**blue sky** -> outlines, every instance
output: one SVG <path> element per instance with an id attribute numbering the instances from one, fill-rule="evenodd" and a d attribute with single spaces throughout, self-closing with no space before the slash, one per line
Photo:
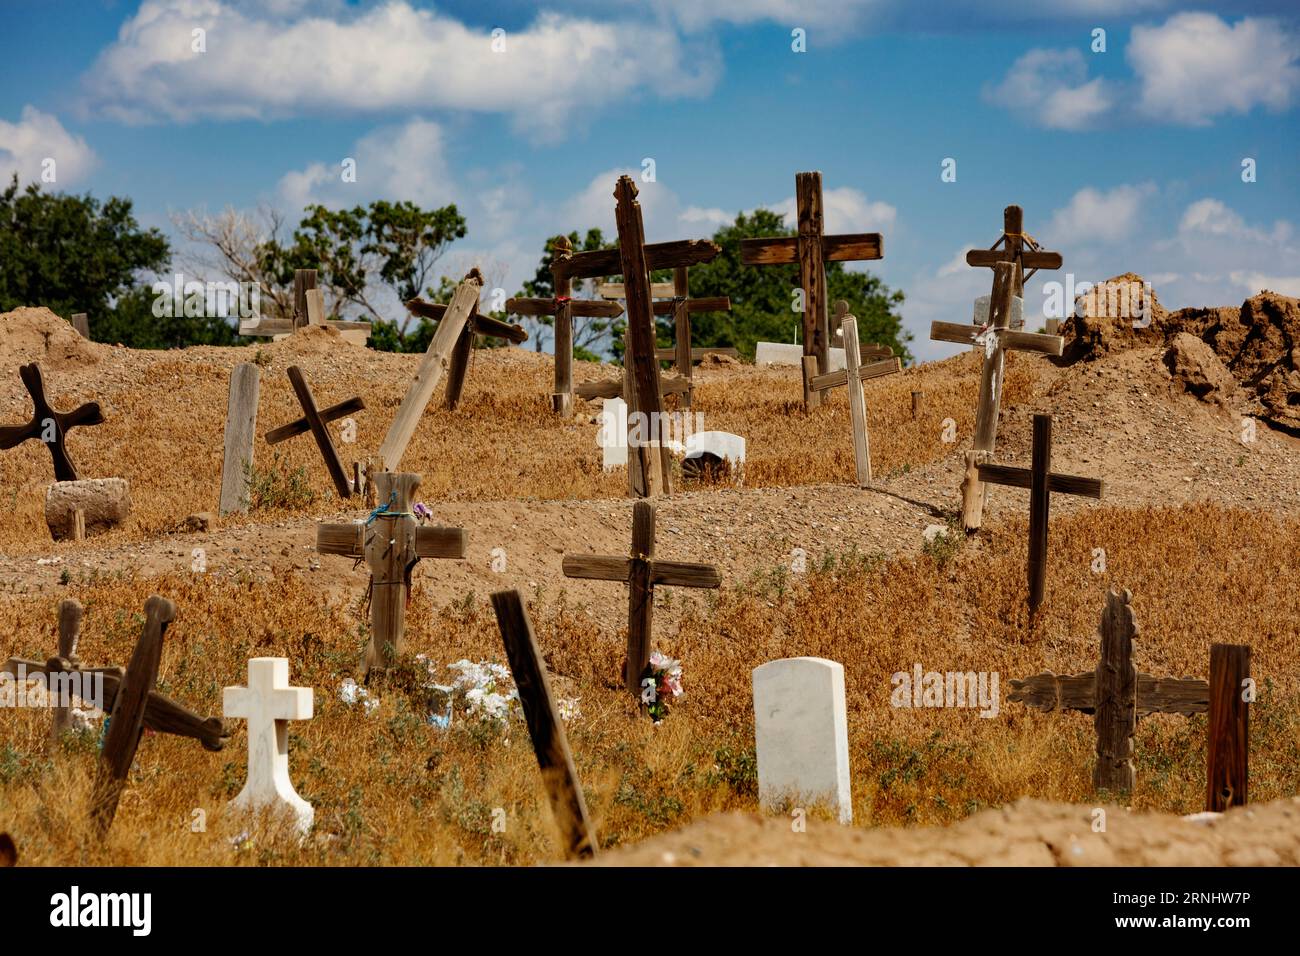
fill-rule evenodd
<path id="1" fill-rule="evenodd" d="M 992 273 L 963 264 L 964 250 L 994 242 L 1006 203 L 1023 205 L 1028 232 L 1065 256 L 1065 269 L 1050 278 L 1096 281 L 1129 270 L 1148 277 L 1165 306 L 1238 304 L 1261 287 L 1300 296 L 1300 21 L 1287 2 L 1184 4 L 1154 0 L 1047 0 L 1030 13 L 991 11 L 988 3 L 917 4 L 887 0 L 659 0 L 655 2 L 467 3 L 193 0 L 3 0 L 0 174 L 39 177 L 45 157 L 57 159 L 57 189 L 130 196 L 142 221 L 177 237 L 170 216 L 189 210 L 279 208 L 293 221 L 306 201 L 352 205 L 381 197 L 460 206 L 470 231 L 442 260 L 449 275 L 480 263 L 490 283 L 512 293 L 535 268 L 545 236 L 595 225 L 612 233 L 613 181 L 653 157 L 657 181 L 640 185 L 650 240 L 708 236 L 738 211 L 762 205 L 791 212 L 795 171 L 821 169 L 831 231 L 884 233 L 885 259 L 865 266 L 908 295 L 902 311 L 919 358 L 941 357 L 956 349 L 927 342 L 929 321 L 968 319 L 973 296 L 987 293 Z M 357 182 L 340 181 L 343 158 L 357 160 Z M 1027 312 L 1042 308 L 1038 281 L 1027 288 Z M 941 163 L 956 159 L 956 182 L 941 182 Z M 791 50 L 794 29 L 806 31 L 806 53 Z M 1255 160 L 1255 182 L 1242 182 L 1242 160 Z M 206 51 L 191 50 L 195 28 L 205 30 Z M 1105 30 L 1105 52 L 1092 51 L 1096 29 Z M 496 28 L 504 30 L 505 50 L 491 49 Z"/>

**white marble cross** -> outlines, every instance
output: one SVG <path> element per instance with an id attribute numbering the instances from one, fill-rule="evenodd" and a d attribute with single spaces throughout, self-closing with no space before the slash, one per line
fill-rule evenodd
<path id="1" fill-rule="evenodd" d="M 255 658 L 248 661 L 248 687 L 225 687 L 223 697 L 223 716 L 248 720 L 248 773 L 245 787 L 232 802 L 231 806 L 250 811 L 266 808 L 291 814 L 299 832 L 305 834 L 312 826 L 315 808 L 296 793 L 289 775 L 287 720 L 309 720 L 313 714 L 313 689 L 289 687 L 289 667 L 287 658 Z"/>

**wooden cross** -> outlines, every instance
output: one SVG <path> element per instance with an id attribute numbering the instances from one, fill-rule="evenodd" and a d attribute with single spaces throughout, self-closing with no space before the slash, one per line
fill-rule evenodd
<path id="1" fill-rule="evenodd" d="M 292 313 L 286 318 L 272 318 L 260 316 L 240 322 L 239 331 L 240 336 L 259 337 L 282 337 L 308 325 L 327 326 L 336 330 L 345 341 L 364 346 L 372 328 L 371 323 L 336 320 L 328 320 L 325 314 L 323 292 L 318 287 L 318 269 L 296 269 L 294 275 Z"/>
<path id="2" fill-rule="evenodd" d="M 1029 469 L 987 463 L 978 466 L 980 480 L 988 483 L 1030 489 L 1029 547 L 1027 568 L 1028 584 L 1028 602 L 1031 618 L 1042 604 L 1045 591 L 1050 495 L 1055 492 L 1100 499 L 1103 493 L 1103 480 L 1051 473 L 1051 444 L 1052 416 L 1045 414 L 1036 414 L 1033 418 L 1032 465 Z"/>
<path id="3" fill-rule="evenodd" d="M 326 427 L 326 423 L 364 409 L 364 403 L 361 398 L 355 397 L 322 410 L 318 409 L 311 391 L 300 368 L 292 365 L 287 372 L 300 405 L 304 412 L 304 416 L 265 434 L 265 441 L 272 445 L 308 431 L 312 433 L 340 497 L 347 498 L 360 489 L 354 489 Z"/>
<path id="4" fill-rule="evenodd" d="M 34 409 L 33 418 L 24 426 L 0 426 L 0 450 L 8 450 L 29 439 L 39 439 L 47 445 L 52 457 L 56 481 L 78 481 L 77 472 L 65 446 L 66 432 L 73 427 L 103 424 L 104 419 L 99 404 L 94 402 L 84 404 L 66 414 L 54 410 L 46 398 L 42 373 L 36 362 L 19 367 L 20 377 L 32 399 Z"/>
<path id="5" fill-rule="evenodd" d="M 743 239 L 741 243 L 742 261 L 748 265 L 779 265 L 799 263 L 800 286 L 804 292 L 803 335 L 804 354 L 817 357 L 818 372 L 824 374 L 830 370 L 828 296 L 825 269 L 825 262 L 877 260 L 883 257 L 883 239 L 879 233 L 848 234 L 827 236 L 823 234 L 823 204 L 820 172 L 798 172 L 796 176 L 796 195 L 798 227 L 796 236 Z"/>
<path id="6" fill-rule="evenodd" d="M 850 304 L 845 300 L 841 299 L 836 301 L 834 313 L 831 320 L 831 325 L 835 342 L 835 347 L 843 348 L 843 319 L 850 314 Z M 860 358 L 862 362 L 893 357 L 894 353 L 891 346 L 872 343 L 862 343 L 859 350 Z"/>
<path id="7" fill-rule="evenodd" d="M 1246 803 L 1248 727 L 1241 682 L 1249 676 L 1249 647 L 1216 644 L 1211 646 L 1210 679 L 1157 677 L 1137 671 L 1133 661 L 1133 642 L 1139 632 L 1129 591 L 1110 589 L 1099 625 L 1100 658 L 1096 669 L 1072 675 L 1058 675 L 1049 671 L 1011 682 L 1010 700 L 1044 712 L 1075 711 L 1094 715 L 1097 758 L 1093 775 L 1094 789 L 1129 793 L 1136 787 L 1133 740 L 1138 719 L 1156 713 L 1221 715 L 1217 726 L 1213 715 L 1207 726 L 1207 809 L 1217 811 Z"/>
<path id="8" fill-rule="evenodd" d="M 649 664 L 652 630 L 653 590 L 656 585 L 702 588 L 719 588 L 722 579 L 712 565 L 654 560 L 656 507 L 647 501 L 638 501 L 634 505 L 630 558 L 567 554 L 562 559 L 562 570 L 566 576 L 579 579 L 626 582 L 629 587 L 628 645 L 624 676 L 627 689 L 639 699 L 641 681 Z"/>
<path id="9" fill-rule="evenodd" d="M 529 335 L 521 326 L 504 322 L 491 316 L 479 314 L 477 301 L 451 352 L 444 406 L 447 410 L 453 410 L 459 405 L 474 343 L 475 335 L 497 338 L 516 344 L 526 341 Z M 441 322 L 449 307 L 445 305 L 427 302 L 419 297 L 406 302 L 407 309 L 416 315 Z"/>
<path id="10" fill-rule="evenodd" d="M 368 674 L 374 668 L 392 668 L 401 654 L 405 623 L 405 612 L 414 566 L 420 559 L 464 559 L 466 549 L 466 533 L 462 528 L 419 525 L 411 511 L 411 499 L 422 477 L 409 473 L 380 472 L 372 476 L 381 504 L 365 522 L 317 524 L 316 544 L 317 552 L 364 559 L 371 572 L 370 595 L 370 642 L 365 655 L 364 670 Z"/>
<path id="11" fill-rule="evenodd" d="M 474 267 L 458 285 L 443 315 L 379 450 L 383 468 L 390 472 L 396 472 L 406 449 L 441 377 L 449 366 L 449 358 L 472 314 L 476 312 L 484 277 Z"/>
<path id="12" fill-rule="evenodd" d="M 9 658 L 0 669 L 16 677 L 41 674 L 60 700 L 54 707 L 51 734 L 52 742 L 71 725 L 70 707 L 61 701 L 67 696 L 56 691 L 77 685 L 70 678 L 79 675 L 81 688 L 93 687 L 96 692 L 102 690 L 102 701 L 90 701 L 107 713 L 112 712 L 125 677 L 121 667 L 84 668 L 76 654 L 82 627 L 83 608 L 76 600 L 66 599 L 60 602 L 58 613 L 58 654 L 44 662 L 15 657 Z M 144 712 L 144 726 L 151 731 L 196 739 L 207 750 L 215 752 L 223 748 L 227 735 L 220 718 L 200 716 L 156 691 L 149 691 Z"/>
<path id="13" fill-rule="evenodd" d="M 597 840 L 569 747 L 563 723 L 556 705 L 544 662 L 520 594 L 516 589 L 492 593 L 491 600 L 545 787 L 564 842 L 567 858 L 589 858 L 595 855 Z"/>
<path id="14" fill-rule="evenodd" d="M 967 253 L 966 260 L 969 266 L 996 268 L 998 262 L 1011 262 L 1014 267 L 1014 279 L 1012 293 L 1023 298 L 1024 280 L 1041 268 L 1056 270 L 1062 267 L 1063 260 L 1060 253 L 1043 250 L 1032 236 L 1023 231 L 1023 209 L 1017 205 L 1009 205 L 1004 210 L 1004 232 L 989 250 L 972 250 Z M 1024 271 L 1027 266 L 1031 270 L 1027 277 Z"/>
<path id="15" fill-rule="evenodd" d="M 673 294 L 672 299 L 662 299 L 651 302 L 653 315 L 672 315 L 674 323 L 674 346 L 670 353 L 674 366 L 686 385 L 683 401 L 686 408 L 691 408 L 693 399 L 693 371 L 694 351 L 691 346 L 691 331 L 690 314 L 703 312 L 730 311 L 730 298 L 726 296 L 690 298 L 688 267 L 682 266 L 674 269 Z M 656 358 L 663 358 L 661 350 L 655 349 Z"/>
<path id="16" fill-rule="evenodd" d="M 960 323 L 932 322 L 931 340 L 981 346 L 985 349 L 981 373 L 973 448 L 966 456 L 966 475 L 962 485 L 963 497 L 962 513 L 965 529 L 969 532 L 981 527 L 985 490 L 980 483 L 978 472 L 980 464 L 988 461 L 994 450 L 1004 372 L 1006 350 L 1017 350 L 1057 356 L 1062 355 L 1063 339 L 1059 336 L 1011 330 L 1010 325 L 1011 304 L 1017 265 L 1009 260 L 999 260 L 994 264 L 995 274 L 988 327 L 979 328 Z"/>
<path id="17" fill-rule="evenodd" d="M 805 387 L 819 393 L 840 386 L 847 386 L 857 479 L 860 487 L 868 487 L 872 477 L 864 391 L 862 382 L 901 371 L 901 360 L 896 357 L 867 364 L 860 364 L 860 350 L 856 318 L 846 312 L 841 321 L 842 336 L 844 344 L 846 368 L 821 375 L 805 376 Z M 806 370 L 811 371 L 815 357 L 804 356 Z"/>

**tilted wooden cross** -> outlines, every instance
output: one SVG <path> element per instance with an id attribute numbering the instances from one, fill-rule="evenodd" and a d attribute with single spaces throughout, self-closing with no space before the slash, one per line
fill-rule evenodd
<path id="1" fill-rule="evenodd" d="M 451 352 L 444 403 L 445 409 L 454 410 L 460 402 L 476 335 L 501 339 L 514 344 L 519 344 L 527 340 L 528 334 L 521 326 L 504 322 L 489 315 L 478 314 L 477 301 Z M 446 313 L 448 305 L 429 303 L 418 297 L 406 302 L 406 307 L 413 314 L 440 322 Z"/>
<path id="2" fill-rule="evenodd" d="M 572 299 L 571 294 L 573 274 L 555 266 L 556 261 L 568 262 L 572 255 L 572 245 L 567 236 L 560 236 L 554 241 L 552 272 L 555 296 L 551 298 L 512 298 L 507 300 L 506 309 L 509 314 L 534 317 L 552 316 L 554 320 L 554 341 L 555 367 L 552 403 L 554 411 L 565 417 L 572 416 L 574 391 L 572 376 L 573 341 L 573 318 L 603 318 L 612 319 L 622 314 L 623 308 L 618 303 L 596 299 Z"/>
<path id="3" fill-rule="evenodd" d="M 1044 600 L 1050 502 L 1050 494 L 1054 492 L 1101 499 L 1105 483 L 1099 479 L 1051 473 L 1051 446 L 1052 416 L 1045 414 L 1036 414 L 1033 419 L 1032 464 L 1029 469 L 988 463 L 978 465 L 980 480 L 988 483 L 1030 489 L 1030 510 L 1027 572 L 1028 582 L 1028 603 L 1031 619 Z"/>
<path id="4" fill-rule="evenodd" d="M 741 244 L 742 262 L 748 265 L 781 265 L 798 263 L 803 298 L 803 354 L 816 357 L 818 373 L 830 372 L 830 341 L 827 285 L 825 263 L 833 261 L 860 261 L 881 259 L 883 255 L 883 239 L 879 233 L 824 235 L 821 172 L 798 172 L 796 176 L 796 198 L 798 222 L 797 236 L 742 239 Z"/>
<path id="5" fill-rule="evenodd" d="M 466 549 L 466 533 L 462 528 L 419 525 L 411 511 L 412 496 L 422 480 L 418 474 L 381 472 L 372 476 L 381 506 L 364 522 L 318 524 L 316 542 L 317 552 L 364 559 L 371 572 L 370 595 L 370 640 L 362 667 L 367 674 L 374 668 L 390 669 L 401 655 L 405 626 L 405 613 L 414 565 L 421 559 L 464 559 Z"/>
<path id="6" fill-rule="evenodd" d="M 901 360 L 896 357 L 867 364 L 860 364 L 860 350 L 856 318 L 845 311 L 841 321 L 842 336 L 844 344 L 846 369 L 806 378 L 806 386 L 817 393 L 841 386 L 847 386 L 855 460 L 856 475 L 860 487 L 868 487 L 872 477 L 864 390 L 862 382 L 901 371 Z M 814 356 L 804 356 L 805 366 L 811 371 Z"/>
<path id="7" fill-rule="evenodd" d="M 1011 205 L 1004 208 L 1004 232 L 989 250 L 972 250 L 967 253 L 966 260 L 969 266 L 995 268 L 998 262 L 1011 262 L 1014 268 L 1012 294 L 1023 298 L 1024 281 L 1040 269 L 1060 269 L 1063 263 L 1062 254 L 1041 249 L 1033 237 L 1023 231 L 1023 209 L 1017 205 Z M 1025 273 L 1025 267 L 1031 269 L 1027 277 Z"/>
<path id="8" fill-rule="evenodd" d="M 1100 647 L 1099 663 L 1094 670 L 1071 675 L 1058 675 L 1048 671 L 1020 680 L 1011 680 L 1009 699 L 1043 712 L 1076 711 L 1093 715 L 1096 738 L 1096 758 L 1092 785 L 1098 790 L 1130 792 L 1136 787 L 1133 740 L 1138 719 L 1156 713 L 1183 714 L 1210 713 L 1221 716 L 1207 724 L 1207 809 L 1218 811 L 1246 802 L 1248 724 L 1241 682 L 1249 677 L 1249 647 L 1212 644 L 1209 679 L 1156 677 L 1137 671 L 1133 661 L 1133 641 L 1139 634 L 1130 591 L 1110 589 L 1107 593 L 1098 631 Z"/>
<path id="9" fill-rule="evenodd" d="M 1005 354 L 1007 349 L 1059 356 L 1063 349 L 1063 339 L 1059 336 L 1011 330 L 1010 325 L 1011 304 L 1017 265 L 1011 261 L 1000 260 L 994 264 L 995 274 L 988 327 L 979 328 L 959 323 L 932 322 L 931 340 L 984 347 L 973 447 L 966 455 L 966 472 L 962 487 L 963 496 L 962 513 L 965 529 L 969 532 L 981 527 L 985 492 L 978 475 L 978 466 L 989 460 L 995 448 L 1000 401 L 1004 378 Z"/>
<path id="10" fill-rule="evenodd" d="M 673 293 L 672 298 L 652 301 L 652 311 L 654 315 L 672 315 L 674 323 L 674 347 L 670 350 L 655 350 L 656 359 L 670 358 L 679 375 L 685 380 L 684 404 L 687 409 L 693 406 L 693 364 L 695 358 L 691 343 L 691 314 L 707 312 L 730 311 L 731 306 L 729 296 L 690 298 L 688 267 L 682 266 L 674 270 Z"/>
<path id="11" fill-rule="evenodd" d="M 562 570 L 566 576 L 579 579 L 627 582 L 629 590 L 628 645 L 624 676 L 627 689 L 635 696 L 640 697 L 642 680 L 649 665 L 651 646 L 654 586 L 660 585 L 700 588 L 719 588 L 721 580 L 715 567 L 704 564 L 656 560 L 654 555 L 656 507 L 648 501 L 638 501 L 633 506 L 631 557 L 567 554 L 562 559 Z"/>
<path id="12" fill-rule="evenodd" d="M 836 301 L 831 321 L 831 328 L 834 341 L 832 346 L 843 349 L 843 318 L 851 313 L 850 303 L 842 299 Z M 894 354 L 891 346 L 873 343 L 860 343 L 859 354 L 862 363 L 891 358 Z"/>
<path id="13" fill-rule="evenodd" d="M 27 440 L 38 439 L 47 445 L 52 457 L 56 481 L 75 481 L 79 478 L 65 445 L 67 431 L 73 427 L 103 424 L 104 420 L 99 404 L 94 402 L 84 404 L 66 414 L 53 410 L 46 397 L 42 373 L 36 362 L 19 367 L 20 377 L 32 399 L 34 411 L 31 421 L 22 426 L 0 426 L 0 450 L 10 449 Z"/>
<path id="14" fill-rule="evenodd" d="M 287 372 L 299 403 L 304 412 L 304 416 L 265 434 L 265 441 L 272 445 L 308 431 L 312 434 L 340 497 L 347 498 L 360 489 L 354 489 L 331 438 L 326 423 L 364 409 L 365 405 L 361 398 L 355 397 L 322 410 L 318 409 L 312 393 L 300 368 L 292 365 Z"/>
<path id="15" fill-rule="evenodd" d="M 75 694 L 107 713 L 112 712 L 125 677 L 121 667 L 85 668 L 76 654 L 82 629 L 83 611 L 80 603 L 72 599 L 60 601 L 58 612 L 58 654 L 45 662 L 15 657 L 9 658 L 0 669 L 16 677 L 43 675 L 49 696 L 54 700 L 51 733 L 52 742 L 71 726 L 71 706 L 68 700 L 68 688 L 80 687 L 87 693 Z M 144 727 L 156 732 L 196 739 L 207 750 L 215 752 L 223 748 L 227 735 L 219 717 L 202 717 L 158 692 L 150 690 L 144 712 Z M 91 700 L 94 695 L 102 696 L 102 700 Z"/>

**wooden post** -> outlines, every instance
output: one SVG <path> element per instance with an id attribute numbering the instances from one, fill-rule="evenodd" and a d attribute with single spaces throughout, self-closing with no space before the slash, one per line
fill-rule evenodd
<path id="1" fill-rule="evenodd" d="M 74 508 L 72 518 L 72 540 L 77 542 L 84 541 L 86 536 L 85 519 L 85 511 L 81 508 Z"/>
<path id="2" fill-rule="evenodd" d="M 1094 789 L 1130 793 L 1135 787 L 1136 776 L 1133 741 L 1137 719 L 1137 672 L 1133 660 L 1133 642 L 1139 631 L 1131 604 L 1131 592 L 1111 589 L 1107 592 L 1100 630 L 1100 662 L 1095 673 L 1095 707 L 1094 722 L 1097 758 L 1093 778 Z"/>
<path id="3" fill-rule="evenodd" d="M 597 841 L 569 747 L 565 730 L 556 705 L 543 659 L 536 642 L 531 623 L 518 590 L 492 593 L 491 600 L 543 780 L 568 858 L 590 858 L 595 854 Z"/>
<path id="4" fill-rule="evenodd" d="M 317 288 L 318 271 L 314 269 L 296 269 L 294 276 L 294 304 L 293 323 L 296 328 L 308 324 L 309 318 L 307 295 L 308 290 Z"/>
<path id="5" fill-rule="evenodd" d="M 66 599 L 60 602 L 58 613 L 58 652 L 57 659 L 60 665 L 60 670 L 77 670 L 81 665 L 77 652 L 82 627 L 83 613 L 82 607 L 76 600 Z M 57 744 L 62 735 L 71 728 L 71 707 L 65 703 L 57 703 L 53 710 L 51 729 L 51 745 Z"/>
<path id="6" fill-rule="evenodd" d="M 95 829 L 101 837 L 111 827 L 141 736 L 149 697 L 156 681 L 166 629 L 176 616 L 175 604 L 155 594 L 146 601 L 144 629 L 134 651 L 112 709 L 93 790 L 91 817 Z"/>
<path id="7" fill-rule="evenodd" d="M 314 398 L 299 367 L 291 366 L 287 370 L 290 381 L 299 402 L 304 412 L 304 417 L 315 440 L 340 497 L 345 499 L 351 496 L 352 490 L 340 458 L 315 402 Z"/>
<path id="8" fill-rule="evenodd" d="M 86 339 L 90 339 L 90 334 L 87 313 L 73 313 L 70 319 L 70 323 L 81 336 Z"/>
<path id="9" fill-rule="evenodd" d="M 552 402 L 554 411 L 566 419 L 573 415 L 573 379 L 572 374 L 573 352 L 573 306 L 571 298 L 572 280 L 566 272 L 552 270 L 555 300 L 554 323 L 554 350 L 555 354 L 554 387 Z M 553 252 L 553 261 L 572 252 L 571 243 L 567 236 L 559 236 Z"/>
<path id="10" fill-rule="evenodd" d="M 467 323 L 460 333 L 451 353 L 444 403 L 446 410 L 455 410 L 460 403 L 473 350 L 475 335 L 472 324 Z"/>
<path id="11" fill-rule="evenodd" d="M 857 480 L 860 487 L 869 487 L 872 477 L 865 399 L 862 382 L 859 376 L 860 354 L 856 317 L 846 314 L 842 325 L 846 366 L 846 377 Z"/>
<path id="12" fill-rule="evenodd" d="M 1250 646 L 1213 644 L 1210 652 L 1209 715 L 1207 725 L 1207 810 L 1221 812 L 1235 806 L 1245 806 L 1248 800 L 1249 719 L 1248 704 L 1244 697 L 1245 684 L 1250 674 Z"/>
<path id="13" fill-rule="evenodd" d="M 65 446 L 67 432 L 73 427 L 102 424 L 104 420 L 98 403 L 85 403 L 69 413 L 61 413 L 54 410 L 46 398 L 43 378 L 39 365 L 32 363 L 19 367 L 20 377 L 33 402 L 33 418 L 24 426 L 0 426 L 0 450 L 10 449 L 29 439 L 41 440 L 47 447 L 52 457 L 56 481 L 75 481 L 79 477 Z"/>
<path id="14" fill-rule="evenodd" d="M 816 355 L 806 354 L 801 359 L 802 373 L 802 384 L 805 410 L 821 406 L 823 400 L 822 391 L 812 387 L 812 381 L 818 376 L 818 361 Z"/>
<path id="15" fill-rule="evenodd" d="M 911 391 L 911 413 L 913 422 L 917 420 L 921 417 L 923 403 L 923 392 L 918 390 Z"/>
<path id="16" fill-rule="evenodd" d="M 224 440 L 224 451 L 219 511 L 220 515 L 236 512 L 246 513 L 249 506 L 249 480 L 254 458 L 254 449 L 260 382 L 260 368 L 252 363 L 239 363 L 231 372 Z"/>
<path id="17" fill-rule="evenodd" d="M 448 358 L 472 312 L 476 310 L 483 279 L 477 269 L 473 269 L 458 286 L 436 331 L 379 450 L 379 455 L 388 471 L 395 472 L 433 392 L 448 366 Z"/>
<path id="18" fill-rule="evenodd" d="M 689 294 L 688 267 L 682 266 L 674 270 L 674 301 L 675 365 L 679 375 L 686 379 L 687 387 L 683 400 L 685 409 L 692 408 L 693 390 L 693 365 L 691 357 L 691 328 L 688 302 Z"/>

